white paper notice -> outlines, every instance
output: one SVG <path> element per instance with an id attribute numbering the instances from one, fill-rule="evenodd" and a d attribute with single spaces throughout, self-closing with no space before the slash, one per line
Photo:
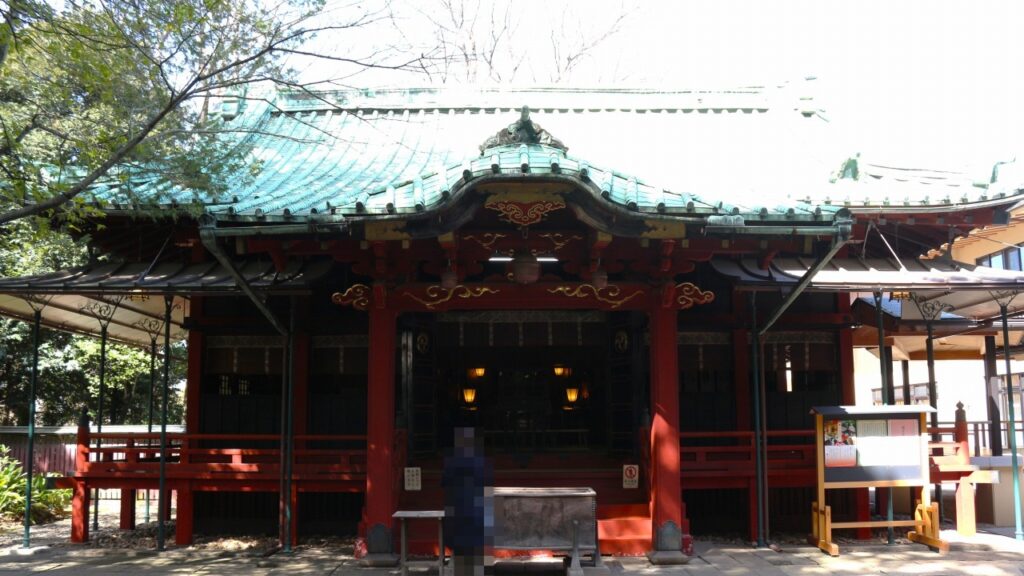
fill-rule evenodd
<path id="1" fill-rule="evenodd" d="M 853 467 L 857 465 L 857 457 L 858 451 L 856 446 L 852 445 L 837 445 L 833 446 L 824 446 L 824 458 L 826 467 Z"/>
<path id="2" fill-rule="evenodd" d="M 857 425 L 859 437 L 872 437 L 887 436 L 887 424 L 885 420 L 859 420 Z"/>
<path id="3" fill-rule="evenodd" d="M 916 436 L 904 437 L 857 437 L 856 442 L 860 466 L 920 466 L 921 439 Z"/>

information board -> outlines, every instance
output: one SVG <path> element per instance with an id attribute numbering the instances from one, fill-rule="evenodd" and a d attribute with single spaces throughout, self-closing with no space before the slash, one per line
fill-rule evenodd
<path id="1" fill-rule="evenodd" d="M 823 459 L 825 470 L 825 482 L 866 482 L 895 481 L 912 482 L 918 479 L 922 485 L 926 482 L 922 477 L 922 460 L 927 441 L 920 427 L 920 418 L 901 415 L 863 414 L 838 417 L 823 417 Z"/>
<path id="2" fill-rule="evenodd" d="M 938 506 L 930 501 L 928 447 L 926 416 L 935 409 L 925 406 L 824 406 L 811 409 L 815 418 L 816 438 L 817 499 L 812 503 L 812 532 L 809 541 L 831 555 L 838 555 L 838 546 L 832 539 L 832 529 L 913 527 L 906 538 L 940 550 L 948 550 L 948 544 L 941 540 L 939 532 Z M 826 504 L 826 491 L 832 489 L 863 488 L 891 488 L 901 486 L 920 487 L 920 501 L 915 508 L 913 520 L 895 520 L 891 517 L 881 521 L 870 520 L 833 522 L 830 506 Z"/>

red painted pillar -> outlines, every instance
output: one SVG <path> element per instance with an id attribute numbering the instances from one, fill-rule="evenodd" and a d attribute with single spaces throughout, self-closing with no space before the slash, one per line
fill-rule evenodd
<path id="1" fill-rule="evenodd" d="M 135 528 L 136 506 L 136 489 L 122 488 L 120 498 L 119 528 L 123 530 L 131 530 Z"/>
<path id="2" fill-rule="evenodd" d="M 683 514 L 680 471 L 679 384 L 677 333 L 677 309 L 663 306 L 658 303 L 650 313 L 650 386 L 651 408 L 651 471 L 652 479 L 651 494 L 653 550 L 648 556 L 652 563 L 679 563 L 688 560 L 681 552 L 682 540 L 689 527 Z"/>
<path id="3" fill-rule="evenodd" d="M 192 544 L 193 538 L 193 524 L 194 520 L 193 491 L 189 483 L 180 484 L 176 491 L 177 500 L 176 515 L 176 526 L 175 541 L 178 546 L 186 546 Z"/>
<path id="4" fill-rule="evenodd" d="M 90 496 L 87 484 L 81 477 L 87 472 L 90 448 L 90 435 L 88 414 L 82 414 L 77 433 L 77 445 L 75 463 L 75 480 L 72 504 L 72 528 L 71 541 L 77 543 L 83 543 L 88 541 L 89 534 L 88 517 L 90 501 Z"/>
<path id="5" fill-rule="evenodd" d="M 71 541 L 75 543 L 83 543 L 88 541 L 89 533 L 88 513 L 90 504 L 90 495 L 88 487 L 84 481 L 75 481 L 72 503 L 72 524 Z"/>
<path id="6" fill-rule="evenodd" d="M 395 398 L 396 312 L 386 308 L 383 295 L 377 294 L 369 311 L 368 394 L 366 513 L 366 537 L 368 554 L 363 563 L 370 565 L 396 565 L 397 559 L 393 552 L 392 517 L 397 505 L 394 483 L 392 456 L 395 426 L 394 418 Z"/>

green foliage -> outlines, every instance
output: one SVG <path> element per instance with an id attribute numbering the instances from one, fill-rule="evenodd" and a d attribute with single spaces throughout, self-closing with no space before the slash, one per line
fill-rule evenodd
<path id="1" fill-rule="evenodd" d="M 255 0 L 159 0 L 60 2 L 17 0 L 0 5 L 0 185 L 0 224 L 26 216 L 61 217 L 73 227 L 103 212 L 89 195 L 98 185 L 105 191 L 103 201 L 155 208 L 167 202 L 169 190 L 190 190 L 197 202 L 211 200 L 248 172 L 244 134 L 227 133 L 216 114 L 210 114 L 211 99 L 228 92 L 243 93 L 248 84 L 266 82 L 296 87 L 295 74 L 284 62 L 288 55 L 316 56 L 298 48 L 313 35 L 356 29 L 376 19 L 356 3 L 346 8 L 345 21 L 315 19 L 323 7 L 320 0 L 286 0 L 269 4 Z M 356 58 L 335 58 L 348 66 L 373 67 L 383 58 L 375 51 L 366 62 Z"/>
<path id="2" fill-rule="evenodd" d="M 10 277 L 45 273 L 65 268 L 83 264 L 88 260 L 84 240 L 76 240 L 68 235 L 52 229 L 48 225 L 38 226 L 44 221 L 15 221 L 0 230 L 0 276 Z"/>
<path id="3" fill-rule="evenodd" d="M 98 409 L 100 344 L 97 339 L 44 329 L 40 331 L 38 397 L 39 403 L 37 423 L 47 425 L 75 424 L 83 408 L 88 408 L 95 418 Z M 31 221 L 22 220 L 11 223 L 0 231 L 0 276 L 14 276 L 44 273 L 81 264 L 87 260 L 83 244 L 53 230 L 39 230 Z M 149 351 L 111 343 L 107 351 L 105 413 L 103 422 L 143 424 L 148 419 Z M 0 425 L 26 425 L 28 420 L 28 399 L 33 347 L 30 323 L 18 320 L 0 317 Z M 176 394 L 169 397 L 169 417 L 171 422 L 180 422 L 183 411 L 181 400 Z M 172 384 L 184 379 L 182 363 L 173 363 L 171 372 Z M 175 350 L 178 357 L 183 355 L 182 350 Z M 159 400 L 159 384 L 155 398 Z M 158 358 L 158 372 L 162 361 Z"/>
<path id="4" fill-rule="evenodd" d="M 19 462 L 13 458 L 9 456 L 9 450 L 6 446 L 0 445 L 0 516 L 11 517 L 24 513 L 25 475 Z"/>
<path id="5" fill-rule="evenodd" d="M 27 478 L 20 463 L 9 455 L 9 448 L 0 444 L 0 517 L 17 518 L 24 518 L 26 482 Z M 33 522 L 38 523 L 52 520 L 63 515 L 71 502 L 72 495 L 70 489 L 46 489 L 46 477 L 37 475 L 33 477 L 32 514 Z"/>
<path id="6" fill-rule="evenodd" d="M 51 473 L 46 475 L 33 475 L 33 481 L 32 512 L 34 521 L 41 522 L 57 517 L 62 517 L 68 510 L 71 503 L 73 494 L 71 489 L 46 489 L 46 479 L 59 477 L 59 474 Z"/>
<path id="7" fill-rule="evenodd" d="M 40 338 L 37 423 L 41 425 L 75 425 L 83 408 L 88 409 L 95 421 L 98 412 L 100 345 L 98 339 L 42 329 Z M 148 419 L 150 379 L 148 351 L 108 342 L 105 381 L 106 390 L 104 424 L 146 424 Z M 32 349 L 30 324 L 17 320 L 0 318 L 0 425 L 25 425 L 28 420 L 28 388 L 31 370 Z M 183 399 L 173 387 L 184 380 L 184 362 L 172 362 L 168 415 L 171 423 L 181 422 L 184 414 Z M 154 393 L 155 419 L 159 414 L 162 374 L 162 358 L 157 358 L 156 389 Z M 184 346 L 179 344 L 172 347 L 172 356 L 184 357 Z"/>

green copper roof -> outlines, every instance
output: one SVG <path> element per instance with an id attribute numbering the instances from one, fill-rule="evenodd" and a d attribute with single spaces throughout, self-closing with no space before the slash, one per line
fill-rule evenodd
<path id="1" fill-rule="evenodd" d="M 204 208 L 218 219 L 239 221 L 320 219 L 332 214 L 355 218 L 425 210 L 442 205 L 450 193 L 472 179 L 492 173 L 538 175 L 558 173 L 580 178 L 611 203 L 642 212 L 690 215 L 722 214 L 762 220 L 800 220 L 820 217 L 845 207 L 956 205 L 987 200 L 990 190 L 967 181 L 945 182 L 933 188 L 904 186 L 898 179 L 863 176 L 842 178 L 851 151 L 835 138 L 803 84 L 716 91 L 682 91 L 554 89 L 414 89 L 307 94 L 279 93 L 268 99 L 225 98 L 218 108 L 226 133 L 240 134 L 259 170 L 255 177 L 240 175 L 229 183 L 229 193 Z M 480 144 L 517 120 L 522 105 L 531 107 L 531 119 L 568 147 L 568 152 L 542 144 L 501 146 L 481 151 Z M 128 204 L 117 182 L 95 188 L 94 194 L 108 203 Z M 208 199 L 190 190 L 162 190 L 179 205 Z M 151 192 L 156 184 L 131 181 L 135 194 Z"/>

